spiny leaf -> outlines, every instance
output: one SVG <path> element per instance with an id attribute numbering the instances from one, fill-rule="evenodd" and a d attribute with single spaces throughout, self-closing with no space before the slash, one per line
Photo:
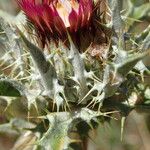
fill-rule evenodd
<path id="1" fill-rule="evenodd" d="M 24 25 L 26 24 L 27 20 L 23 12 L 19 12 L 16 16 L 14 16 L 2 10 L 0 10 L 0 18 L 3 18 L 7 23 L 15 25 L 21 30 L 24 30 Z"/>
<path id="2" fill-rule="evenodd" d="M 47 131 L 39 142 L 39 146 L 40 145 L 42 146 L 44 150 L 52 149 L 53 150 L 58 150 L 67 149 L 69 142 L 69 137 L 67 136 L 70 123 L 71 119 L 70 118 L 69 113 L 62 112 L 60 113 L 52 114 L 47 116 L 49 120 L 49 124 L 50 124 L 48 131 Z"/>
<path id="3" fill-rule="evenodd" d="M 133 68 L 137 63 L 138 62 L 148 55 L 150 55 L 149 52 L 150 54 L 150 50 L 149 48 L 146 52 L 142 53 L 134 54 L 131 56 L 127 56 L 127 58 L 123 58 L 125 59 L 121 62 L 117 64 L 114 64 L 114 68 L 116 69 L 116 73 L 118 73 L 123 76 L 126 76 L 129 71 L 133 69 Z"/>
<path id="4" fill-rule="evenodd" d="M 19 133 L 16 129 L 12 127 L 10 123 L 5 123 L 7 124 L 1 124 L 0 127 L 0 133 L 2 134 L 6 134 L 6 133 L 14 136 L 15 134 L 15 136 L 19 135 Z"/>
<path id="5" fill-rule="evenodd" d="M 134 11 L 133 12 L 132 17 L 135 19 L 139 19 L 146 15 L 148 15 L 148 12 L 150 12 L 150 3 L 148 3 L 150 2 L 146 3 L 138 7 L 135 7 Z"/>
<path id="6" fill-rule="evenodd" d="M 17 86 L 16 86 L 11 82 L 8 80 L 6 80 L 0 79 L 0 96 L 5 96 L 16 97 L 20 97 L 21 95 L 21 94 Z"/>
<path id="7" fill-rule="evenodd" d="M 121 0 L 112 0 L 111 4 L 112 2 L 112 16 L 113 26 L 116 32 L 117 31 L 119 30 L 122 29 L 123 25 L 123 23 L 120 12 L 121 10 L 122 4 Z"/>
<path id="8" fill-rule="evenodd" d="M 44 54 L 41 49 L 36 46 L 27 39 L 19 29 L 19 33 L 22 39 L 26 45 L 29 50 L 30 53 L 39 72 L 41 76 L 43 86 L 45 87 L 45 91 L 48 95 L 49 97 L 53 99 L 54 93 L 54 87 L 53 83 L 55 79 L 56 81 L 56 73 L 54 68 L 51 63 L 48 62 L 45 57 Z"/>
<path id="9" fill-rule="evenodd" d="M 35 142 L 37 138 L 37 136 L 33 133 L 30 131 L 26 131 L 28 132 L 23 133 L 19 138 L 11 150 L 32 150 L 36 148 Z"/>

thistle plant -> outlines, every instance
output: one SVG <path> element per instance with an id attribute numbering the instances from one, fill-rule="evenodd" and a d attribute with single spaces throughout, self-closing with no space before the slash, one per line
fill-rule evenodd
<path id="1" fill-rule="evenodd" d="M 0 125 L 0 132 L 6 125 L 12 133 L 18 135 L 22 134 L 14 146 L 13 150 L 33 149 L 44 150 L 87 149 L 87 144 L 88 132 L 97 128 L 100 123 L 104 121 L 108 121 L 112 117 L 114 113 L 120 113 L 122 117 L 126 117 L 132 109 L 137 109 L 141 106 L 148 106 L 150 98 L 150 87 L 144 83 L 144 77 L 145 73 L 149 76 L 149 69 L 142 60 L 150 55 L 149 42 L 150 36 L 149 32 L 150 28 L 149 26 L 140 34 L 136 35 L 132 38 L 129 33 L 134 21 L 127 25 L 126 24 L 131 14 L 129 11 L 125 16 L 121 14 L 122 8 L 122 4 L 121 0 L 103 1 L 105 0 L 42 0 L 16 0 L 21 12 L 14 18 L 10 16 L 6 18 L 6 13 L 0 12 L 1 46 L 2 56 L 0 59 L 1 76 L 0 83 L 0 91 L 2 107 L 2 111 L 9 122 L 4 124 Z M 134 94 L 138 97 L 135 99 L 131 98 Z M 130 0 L 129 1 L 130 7 L 132 7 Z M 138 98 L 142 95 L 142 99 Z M 26 138 L 22 138 L 25 134 Z M 140 19 L 141 17 L 135 19 Z"/>

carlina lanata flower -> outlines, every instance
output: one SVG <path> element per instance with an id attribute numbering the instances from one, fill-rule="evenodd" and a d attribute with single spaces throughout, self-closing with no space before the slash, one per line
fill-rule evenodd
<path id="1" fill-rule="evenodd" d="M 85 28 L 89 26 L 92 14 L 93 8 L 93 1 L 91 0 L 17 0 L 20 7 L 24 12 L 27 17 L 31 22 L 34 26 L 39 36 L 43 46 L 47 43 L 45 42 L 48 41 L 54 40 L 56 43 L 59 39 L 64 40 L 66 40 L 67 36 L 66 35 L 66 31 L 70 32 L 72 34 L 76 34 L 76 31 L 77 33 L 79 29 Z"/>

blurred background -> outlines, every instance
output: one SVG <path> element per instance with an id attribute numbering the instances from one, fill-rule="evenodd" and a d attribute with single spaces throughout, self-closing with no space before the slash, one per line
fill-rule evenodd
<path id="1" fill-rule="evenodd" d="M 150 111 L 146 112 L 140 112 L 132 111 L 126 119 L 123 136 L 123 140 L 121 143 L 121 122 L 118 118 L 118 120 L 110 119 L 112 120 L 108 123 L 104 123 L 100 125 L 97 131 L 90 133 L 89 142 L 89 150 L 150 150 Z M 150 4 L 149 0 L 130 0 L 133 5 L 136 9 L 145 4 L 146 4 L 145 9 L 149 8 L 146 12 L 144 9 L 140 9 L 138 13 L 140 17 L 134 19 L 139 19 L 142 21 L 140 22 L 135 22 L 134 24 L 134 28 L 131 28 L 132 32 L 136 33 L 141 31 L 149 25 L 150 21 L 150 7 L 147 5 L 150 5 Z M 0 150 L 10 150 L 18 137 L 18 135 L 13 134 L 9 133 L 9 134 L 4 133 L 6 134 L 0 132 Z M 15 15 L 19 12 L 19 8 L 18 8 L 16 3 L 15 0 L 0 0 L 0 11 L 2 10 L 10 14 Z M 3 113 L 1 110 L 0 113 L 0 124 L 1 124 L 8 121 L 3 117 Z M 125 0 L 124 1 L 124 7 L 126 11 L 129 7 L 127 5 L 127 1 Z M 150 65 L 148 60 L 146 60 L 147 65 Z M 148 84 L 148 80 L 150 80 L 150 79 L 145 79 L 147 80 L 146 84 Z M 148 13 L 143 15 L 140 15 L 144 13 Z M 1 49 L 0 52 L 1 54 Z"/>
<path id="2" fill-rule="evenodd" d="M 16 0 L 0 0 L 0 9 L 4 10 L 9 13 L 15 15 L 16 15 L 19 10 L 17 5 Z"/>

